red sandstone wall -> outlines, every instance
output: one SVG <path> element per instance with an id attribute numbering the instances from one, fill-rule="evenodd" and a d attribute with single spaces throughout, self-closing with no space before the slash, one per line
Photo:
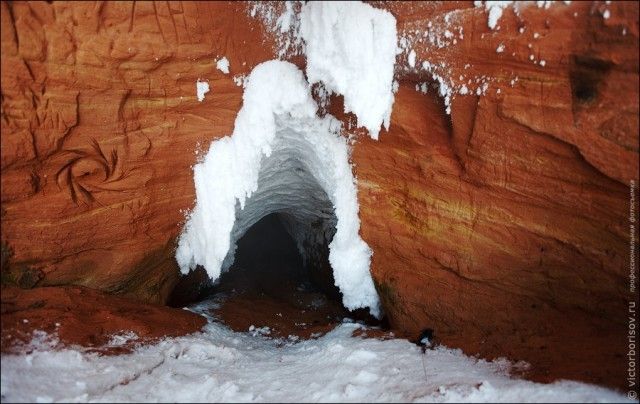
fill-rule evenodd
<path id="1" fill-rule="evenodd" d="M 543 10 L 533 7 L 517 15 L 505 10 L 500 31 L 488 30 L 485 12 L 466 2 L 379 4 L 397 15 L 399 33 L 407 32 L 455 8 L 464 26 L 465 40 L 447 48 L 415 47 L 419 58 L 447 62 L 452 76 L 478 74 L 496 78 L 484 96 L 455 97 L 449 117 L 439 96 L 414 91 L 415 84 L 432 78 L 398 69 L 401 88 L 396 96 L 390 132 L 382 132 L 378 143 L 360 135 L 354 151 L 364 238 L 374 250 L 372 271 L 392 325 L 410 334 L 426 326 L 434 327 L 445 343 L 488 355 L 500 354 L 531 359 L 533 350 L 552 351 L 548 357 L 578 357 L 586 348 L 596 356 L 586 359 L 608 364 L 616 353 L 593 350 L 623 325 L 627 297 L 629 180 L 638 177 L 638 3 L 613 3 L 609 20 L 601 18 L 599 3 L 580 3 Z M 24 287 L 71 284 L 88 286 L 153 302 L 164 302 L 179 278 L 173 254 L 185 213 L 195 203 L 191 167 L 196 161 L 195 149 L 206 150 L 211 140 L 231 133 L 243 90 L 213 66 L 214 58 L 225 55 L 231 62 L 231 75 L 250 72 L 254 65 L 275 57 L 260 23 L 248 17 L 243 3 L 149 2 L 127 3 L 1 2 L 2 97 L 1 146 L 3 283 L 17 283 Z M 544 68 L 529 62 L 527 46 L 534 30 L 543 34 L 535 43 L 537 54 L 548 62 Z M 196 79 L 208 79 L 212 89 L 201 104 L 195 98 Z M 579 334 L 596 336 L 576 341 L 572 350 L 565 340 Z M 517 53 L 495 53 L 500 42 Z M 587 380 L 598 381 L 606 369 Z M 527 26 L 527 35 L 517 33 L 520 26 Z"/>

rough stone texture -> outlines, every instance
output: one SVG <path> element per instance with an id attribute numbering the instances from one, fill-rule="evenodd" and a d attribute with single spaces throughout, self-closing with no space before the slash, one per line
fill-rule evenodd
<path id="1" fill-rule="evenodd" d="M 400 34 L 441 21 L 448 10 L 464 29 L 465 39 L 442 50 L 424 43 L 414 48 L 419 58 L 451 66 L 450 76 L 486 75 L 495 78 L 485 96 L 456 96 L 450 117 L 432 89 L 425 96 L 412 88 L 431 77 L 398 69 L 400 83 L 389 132 L 382 132 L 377 143 L 361 135 L 354 148 L 362 222 L 362 236 L 374 250 L 372 271 L 392 326 L 412 336 L 425 327 L 434 328 L 441 341 L 469 352 L 531 361 L 539 379 L 565 377 L 622 386 L 625 348 L 629 246 L 629 181 L 638 176 L 638 3 L 632 2 L 610 4 L 611 19 L 602 19 L 603 1 L 524 9 L 518 16 L 508 9 L 500 21 L 500 31 L 488 30 L 486 13 L 466 2 L 380 4 L 396 15 Z M 179 279 L 173 253 L 186 211 L 194 206 L 191 166 L 198 160 L 194 150 L 206 150 L 210 141 L 231 133 L 243 90 L 232 82 L 232 75 L 248 73 L 256 64 L 273 58 L 272 40 L 257 21 L 248 17 L 245 4 L 212 2 L 66 3 L 1 3 L 2 97 L 2 281 L 23 286 L 82 285 L 151 302 L 165 302 Z M 195 80 L 208 79 L 212 89 L 201 104 L 195 97 Z M 231 76 L 215 69 L 214 58 L 225 55 L 231 61 Z M 532 51 L 547 63 L 544 68 L 528 60 Z M 501 42 L 509 51 L 495 53 Z M 338 97 L 331 110 L 340 111 Z"/>
<path id="2" fill-rule="evenodd" d="M 466 62 L 479 73 L 498 78 L 499 95 L 493 84 L 485 96 L 456 97 L 450 117 L 444 114 L 443 102 L 432 92 L 425 95 L 414 91 L 415 82 L 406 81 L 397 94 L 389 133 L 382 133 L 378 143 L 362 137 L 353 154 L 359 183 L 363 237 L 374 250 L 372 270 L 391 324 L 414 336 L 427 327 L 434 328 L 443 342 L 488 356 L 506 355 L 514 359 L 524 359 L 534 364 L 533 377 L 547 381 L 559 375 L 623 387 L 625 373 L 627 302 L 638 298 L 629 291 L 629 181 L 638 177 L 638 4 L 611 5 L 612 18 L 604 21 L 597 11 L 590 15 L 590 2 L 567 8 L 553 8 L 542 14 L 536 7 L 523 10 L 520 18 L 507 10 L 500 21 L 501 31 L 489 32 L 484 18 L 473 18 L 475 10 L 465 10 L 465 40 L 444 50 L 419 48 L 416 53 L 437 62 L 440 57 L 452 66 L 452 76 L 467 75 Z M 547 60 L 544 68 L 529 62 L 527 44 L 534 43 L 537 57 Z M 399 15 L 399 24 L 406 29 L 414 26 L 417 15 Z M 522 21 L 526 24 L 525 34 L 513 36 Z M 496 55 L 497 44 L 504 43 L 508 51 Z M 519 79 L 513 87 L 509 86 L 514 71 Z M 534 30 L 542 35 L 537 41 L 532 38 Z"/>
<path id="3" fill-rule="evenodd" d="M 164 302 L 179 278 L 174 257 L 175 241 L 187 212 L 195 202 L 191 167 L 196 161 L 195 150 L 207 148 L 210 141 L 231 132 L 243 91 L 213 66 L 216 55 L 228 55 L 235 73 L 249 71 L 251 66 L 271 57 L 262 47 L 260 30 L 251 31 L 242 4 L 210 3 L 12 3 L 2 2 L 2 237 L 12 252 L 10 271 L 20 273 L 27 268 L 44 273 L 40 286 L 76 284 L 133 296 L 145 301 Z M 198 78 L 208 79 L 213 89 L 201 104 L 195 97 L 195 83 Z"/>
<path id="4" fill-rule="evenodd" d="M 206 322 L 205 318 L 186 310 L 178 309 L 152 304 L 147 304 L 131 299 L 109 295 L 97 290 L 77 286 L 45 287 L 27 290 L 3 286 L 1 307 L 2 319 L 1 352 L 24 351 L 22 344 L 29 343 L 35 330 L 57 337 L 60 343 L 68 345 L 79 345 L 104 354 L 114 354 L 126 352 L 135 344 L 146 343 L 165 337 L 173 337 L 192 333 L 200 330 Z M 109 344 L 114 335 L 130 334 L 132 331 L 137 336 L 127 344 Z"/>

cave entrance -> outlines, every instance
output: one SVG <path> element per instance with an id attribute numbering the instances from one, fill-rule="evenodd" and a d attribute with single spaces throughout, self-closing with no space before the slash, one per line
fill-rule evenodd
<path id="1" fill-rule="evenodd" d="M 214 314 L 223 322 L 236 331 L 251 331 L 279 338 L 310 338 L 324 334 L 351 314 L 343 306 L 340 292 L 335 285 L 328 260 L 328 247 L 326 242 L 315 247 L 320 249 L 314 256 L 304 258 L 301 249 L 290 232 L 292 218 L 286 213 L 271 213 L 261 219 L 248 229 L 238 241 L 233 265 L 219 278 L 208 297 L 220 302 Z"/>
<path id="2" fill-rule="evenodd" d="M 240 332 L 250 332 L 274 338 L 307 339 L 321 336 L 348 318 L 378 327 L 384 325 L 363 309 L 351 311 L 343 306 L 342 294 L 336 285 L 329 259 L 329 244 L 335 231 L 335 219 L 333 215 L 323 218 L 317 217 L 309 223 L 301 221 L 293 211 L 270 212 L 252 224 L 237 240 L 231 265 L 215 282 L 211 282 L 202 266 L 183 277 L 174 290 L 170 304 L 177 307 L 197 305 L 201 311 L 203 306 L 208 313 L 234 330 Z M 251 210 L 251 201 L 247 205 Z"/>
<path id="3" fill-rule="evenodd" d="M 373 325 L 381 324 L 364 308 L 347 309 L 344 292 L 337 284 L 330 258 L 331 246 L 338 234 L 339 221 L 334 203 L 322 185 L 323 171 L 310 166 L 316 157 L 305 155 L 313 145 L 288 128 L 280 131 L 269 156 L 261 161 L 256 190 L 242 203 L 236 203 L 233 226 L 228 236 L 230 246 L 221 262 L 219 278 L 212 282 L 202 265 L 182 278 L 174 290 L 171 305 L 182 306 L 199 301 L 212 302 L 211 314 L 234 330 L 246 333 L 253 326 L 257 332 L 276 337 L 308 338 L 325 334 L 346 317 Z M 347 291 L 359 298 L 364 295 L 356 290 L 367 280 L 357 277 L 357 269 L 363 251 L 368 263 L 368 246 L 361 244 L 350 244 L 354 237 L 345 237 L 344 228 L 341 239 L 334 247 L 337 252 L 334 262 L 340 265 L 343 282 L 348 287 Z M 356 220 L 343 222 L 357 235 Z M 203 227 L 210 228 L 215 225 L 207 221 Z"/>
<path id="4" fill-rule="evenodd" d="M 319 262 L 309 262 L 305 263 L 296 243 L 285 227 L 289 218 L 287 214 L 281 213 L 271 213 L 261 219 L 249 229 L 240 239 L 237 244 L 234 263 L 228 271 L 222 275 L 217 290 L 224 292 L 229 292 L 233 290 L 275 297 L 280 297 L 285 292 L 298 288 L 312 289 L 329 295 L 333 298 L 338 299 L 340 295 L 339 290 L 335 287 L 330 270 L 323 276 L 319 276 L 315 272 L 329 267 L 327 252 L 316 257 Z"/>
<path id="5" fill-rule="evenodd" d="M 317 285 L 335 285 L 339 290 L 342 305 L 351 310 L 365 310 L 377 317 L 382 317 L 380 302 L 370 271 L 372 251 L 359 234 L 360 223 L 356 183 L 349 158 L 350 150 L 349 139 L 343 135 L 341 123 L 331 115 L 319 116 L 307 82 L 301 72 L 291 64 L 274 61 L 258 65 L 252 72 L 243 96 L 244 103 L 237 116 L 232 134 L 212 142 L 204 158 L 193 167 L 197 203 L 189 215 L 177 243 L 175 257 L 181 273 L 185 275 L 199 271 L 215 282 L 226 273 L 233 273 L 240 239 L 263 218 L 275 213 L 295 243 L 309 277 Z M 332 297 L 337 294 L 327 288 L 325 295 Z M 326 272 L 330 281 L 323 281 Z"/>

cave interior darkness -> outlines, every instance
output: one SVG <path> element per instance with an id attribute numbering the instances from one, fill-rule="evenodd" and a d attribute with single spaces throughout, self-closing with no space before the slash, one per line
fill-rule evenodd
<path id="1" fill-rule="evenodd" d="M 213 283 L 202 266 L 197 266 L 179 280 L 169 300 L 170 306 L 181 307 L 205 300 L 217 300 L 219 304 L 215 316 L 237 331 L 246 331 L 249 326 L 269 326 L 275 319 L 279 328 L 300 331 L 291 324 L 336 324 L 346 317 L 373 325 L 383 325 L 370 314 L 368 309 L 348 310 L 343 304 L 343 291 L 336 286 L 334 271 L 354 271 L 356 280 L 358 271 L 368 271 L 364 266 L 368 248 L 357 232 L 357 200 L 348 162 L 347 146 L 338 135 L 330 131 L 330 121 L 298 121 L 286 115 L 275 118 L 276 132 L 269 155 L 258 160 L 257 186 L 244 201 L 236 200 L 233 227 L 229 235 L 231 247 L 221 265 L 221 274 Z M 211 192 L 226 167 L 214 167 L 208 171 L 203 167 L 209 182 L 203 182 L 208 188 L 199 195 L 198 203 L 220 204 L 216 194 Z M 338 240 L 339 250 L 330 252 L 341 268 L 331 268 L 329 244 Z M 351 294 L 368 293 L 365 285 L 352 285 Z M 217 232 L 215 220 L 200 228 Z M 204 161 L 227 161 L 238 156 L 222 156 Z M 192 234 L 194 245 L 205 235 Z M 218 215 L 219 211 L 210 211 L 207 215 Z M 303 337 L 312 328 L 306 327 Z"/>
<path id="2" fill-rule="evenodd" d="M 174 291 L 169 305 L 178 307 L 210 300 L 218 302 L 212 314 L 236 331 L 247 331 L 252 325 L 256 327 L 269 327 L 275 336 L 282 337 L 294 336 L 308 338 L 323 334 L 347 317 L 370 325 L 386 327 L 386 321 L 378 321 L 363 309 L 350 311 L 343 306 L 341 293 L 335 285 L 331 267 L 328 258 L 330 240 L 322 235 L 307 235 L 306 239 L 324 240 L 312 246 L 306 245 L 301 248 L 308 253 L 306 260 L 302 256 L 300 249 L 290 231 L 293 218 L 287 212 L 274 212 L 263 217 L 250 227 L 238 241 L 233 264 L 215 282 L 211 282 L 202 267 L 182 278 Z M 326 230 L 325 224 L 319 221 L 303 227 L 309 232 Z"/>
<path id="3" fill-rule="evenodd" d="M 288 233 L 284 223 L 288 219 L 286 213 L 272 213 L 260 219 L 238 240 L 234 263 L 220 278 L 220 282 L 214 287 L 214 293 L 246 293 L 270 297 L 276 299 L 286 298 L 287 294 L 299 289 L 311 292 L 321 293 L 339 302 L 341 298 L 339 290 L 333 283 L 333 278 L 328 261 L 328 247 L 324 245 L 325 253 L 318 256 L 321 262 L 309 262 L 306 266 L 292 236 Z"/>

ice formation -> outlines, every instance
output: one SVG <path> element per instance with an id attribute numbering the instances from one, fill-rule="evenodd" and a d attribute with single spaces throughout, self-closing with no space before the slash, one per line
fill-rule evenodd
<path id="1" fill-rule="evenodd" d="M 259 19 L 267 31 L 274 34 L 275 44 L 275 52 L 279 59 L 286 59 L 295 55 L 300 55 L 304 53 L 304 49 L 303 42 L 299 34 L 299 27 L 300 23 L 299 12 L 303 2 L 289 1 L 279 2 L 257 1 L 248 1 L 247 13 L 252 17 Z"/>
<path id="2" fill-rule="evenodd" d="M 305 53 L 307 60 L 307 75 L 311 84 L 322 82 L 327 91 L 344 95 L 345 112 L 352 112 L 357 116 L 358 125 L 367 128 L 371 137 L 377 140 L 381 124 L 388 128 L 393 101 L 393 72 L 396 55 L 398 51 L 397 43 L 396 20 L 388 11 L 375 8 L 362 2 L 309 2 L 299 7 L 289 1 L 282 3 L 254 2 L 249 9 L 249 14 L 260 19 L 267 29 L 275 34 L 277 56 L 282 58 Z"/>
<path id="3" fill-rule="evenodd" d="M 311 96 L 310 87 L 300 70 L 289 62 L 272 61 L 259 64 L 247 79 L 242 108 L 237 115 L 233 135 L 213 142 L 204 160 L 193 168 L 197 202 L 179 240 L 176 257 L 183 274 L 201 264 L 214 281 L 232 263 L 237 240 L 262 217 L 274 212 L 282 213 L 286 218 L 290 232 L 300 247 L 312 235 L 329 239 L 329 259 L 336 283 L 343 295 L 343 304 L 350 309 L 369 307 L 373 315 L 379 315 L 379 300 L 369 271 L 371 251 L 359 235 L 358 203 L 346 139 L 340 135 L 340 122 L 330 115 L 323 118 L 316 116 L 317 106 Z M 320 223 L 323 231 L 313 232 L 307 228 L 314 223 Z"/>
<path id="4" fill-rule="evenodd" d="M 210 90 L 209 83 L 198 80 L 196 83 L 196 93 L 198 101 L 201 102 L 205 99 L 205 94 L 209 92 Z"/>
<path id="5" fill-rule="evenodd" d="M 503 14 L 503 11 L 509 7 L 513 7 L 515 12 L 519 14 L 521 7 L 527 7 L 534 2 L 521 1 L 521 2 L 505 0 L 494 0 L 482 1 L 477 0 L 473 3 L 477 7 L 484 7 L 488 14 L 487 24 L 490 29 L 499 29 L 498 23 Z M 551 5 L 557 3 L 552 1 L 536 1 L 535 3 L 538 8 L 549 9 Z M 567 5 L 571 4 L 571 1 L 564 1 L 563 4 Z M 524 32 L 521 27 L 520 33 Z"/>
<path id="6" fill-rule="evenodd" d="M 251 15 L 264 14 L 266 21 L 280 32 L 294 35 L 291 44 L 304 42 L 308 82 L 297 68 L 288 63 L 271 61 L 259 65 L 244 82 L 244 104 L 236 119 L 233 136 L 213 142 L 204 161 L 194 167 L 197 203 L 179 240 L 176 257 L 183 274 L 201 264 L 214 280 L 233 263 L 236 243 L 249 228 L 267 214 L 278 212 L 296 242 L 304 260 L 311 254 L 308 249 L 329 242 L 329 258 L 335 281 L 343 296 L 343 303 L 348 309 L 369 308 L 373 315 L 380 315 L 378 297 L 369 271 L 371 251 L 359 235 L 358 201 L 351 168 L 347 140 L 339 135 L 341 124 L 331 114 L 322 119 L 317 116 L 318 105 L 311 98 L 310 84 L 321 83 L 326 94 L 333 92 L 344 96 L 345 111 L 354 113 L 360 126 L 367 128 L 371 137 L 377 140 L 381 125 L 388 128 L 393 102 L 393 72 L 397 52 L 396 21 L 390 13 L 359 2 L 308 2 L 296 13 L 292 2 L 287 2 L 283 13 L 278 18 L 267 5 L 258 3 L 251 8 Z"/>
<path id="7" fill-rule="evenodd" d="M 227 58 L 226 57 L 222 57 L 222 58 L 216 61 L 216 68 L 225 74 L 229 74 L 229 68 L 230 64 Z"/>
<path id="8" fill-rule="evenodd" d="M 377 140 L 381 124 L 388 128 L 394 97 L 392 89 L 395 58 L 398 51 L 395 19 L 390 13 L 360 2 L 309 2 L 302 8 L 300 18 L 300 33 L 306 45 L 307 66 L 306 71 L 310 83 L 322 82 L 327 90 L 344 95 L 345 112 L 353 112 L 357 117 L 358 125 L 367 128 L 371 137 Z"/>
<path id="9" fill-rule="evenodd" d="M 494 29 L 496 28 L 498 22 L 502 16 L 504 9 L 513 4 L 513 1 L 485 1 L 484 6 L 488 12 L 488 24 L 489 28 Z M 474 2 L 476 6 L 482 6 L 481 2 L 478 1 Z"/>

